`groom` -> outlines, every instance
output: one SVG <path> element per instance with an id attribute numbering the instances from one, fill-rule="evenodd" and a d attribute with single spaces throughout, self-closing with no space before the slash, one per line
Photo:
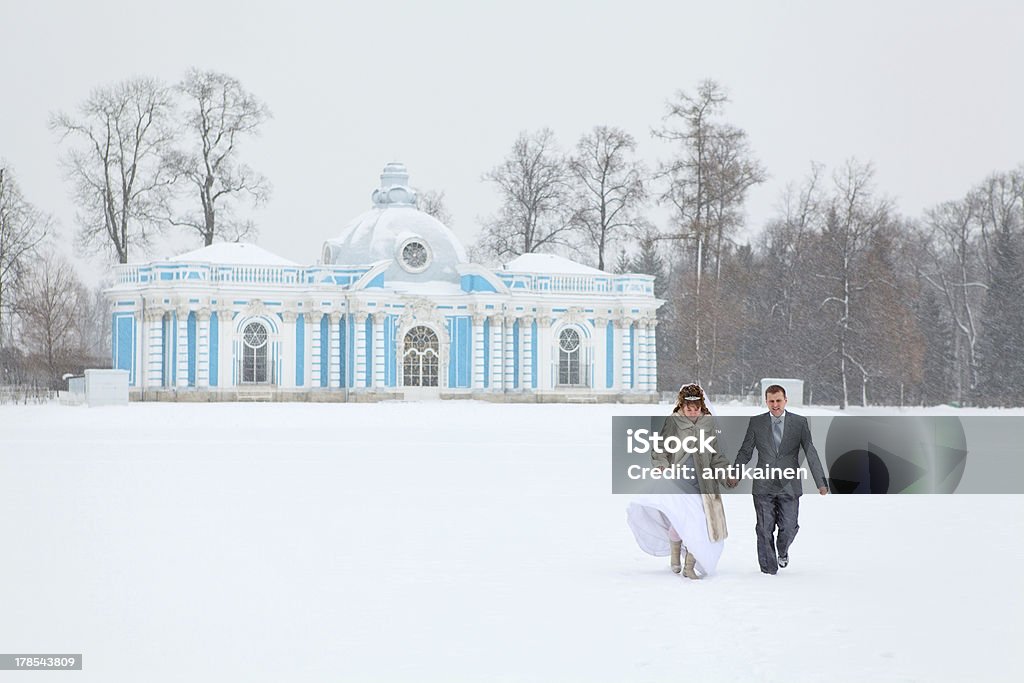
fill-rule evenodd
<path id="1" fill-rule="evenodd" d="M 807 419 L 785 410 L 788 400 L 783 386 L 771 385 L 766 390 L 765 397 L 770 412 L 751 417 L 744 440 L 735 461 L 737 467 L 748 463 L 756 446 L 758 454 L 758 468 L 792 468 L 795 472 L 799 465 L 799 449 L 803 448 L 808 465 L 821 496 L 829 493 L 821 463 L 811 439 Z M 799 528 L 797 521 L 801 488 L 800 478 L 788 479 L 755 479 L 752 491 L 757 520 L 756 525 L 758 559 L 762 573 L 775 575 L 780 567 L 785 568 L 789 562 L 788 551 Z M 778 532 L 777 541 L 774 534 L 777 526 Z"/>

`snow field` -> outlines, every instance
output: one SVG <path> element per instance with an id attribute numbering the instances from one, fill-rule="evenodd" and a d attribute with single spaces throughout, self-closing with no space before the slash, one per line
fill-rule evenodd
<path id="1" fill-rule="evenodd" d="M 617 414 L 664 414 L 666 406 L 508 405 L 450 402 L 360 404 L 138 404 L 112 408 L 0 407 L 0 650 L 12 653 L 83 653 L 84 671 L 47 674 L 76 681 L 284 680 L 433 681 L 664 681 L 694 675 L 694 680 L 779 681 L 900 681 L 1015 680 L 1021 666 L 1024 496 L 804 496 L 791 566 L 773 578 L 759 573 L 755 552 L 753 507 L 747 495 L 725 498 L 730 534 L 717 575 L 698 583 L 671 574 L 667 560 L 640 552 L 625 525 L 627 497 L 610 495 L 610 416 Z"/>

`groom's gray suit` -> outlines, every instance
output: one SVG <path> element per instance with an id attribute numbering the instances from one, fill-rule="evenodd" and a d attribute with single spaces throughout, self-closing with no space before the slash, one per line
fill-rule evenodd
<path id="1" fill-rule="evenodd" d="M 811 436 L 806 418 L 788 411 L 782 414 L 783 428 L 781 442 L 777 449 L 773 432 L 773 416 L 768 412 L 752 417 L 735 462 L 737 466 L 748 464 L 756 447 L 758 455 L 757 469 L 768 470 L 791 468 L 795 472 L 799 466 L 799 450 L 803 448 L 811 474 L 818 488 L 827 487 L 825 475 Z M 787 480 L 777 479 L 754 479 L 752 491 L 757 518 L 756 526 L 759 564 L 763 572 L 774 574 L 778 569 L 778 556 L 788 557 L 788 550 L 799 528 L 798 521 L 799 502 L 802 486 L 799 478 Z M 778 525 L 777 554 L 775 534 Z"/>

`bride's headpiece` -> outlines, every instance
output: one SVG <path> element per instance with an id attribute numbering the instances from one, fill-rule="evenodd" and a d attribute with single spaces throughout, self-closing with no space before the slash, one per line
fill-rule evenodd
<path id="1" fill-rule="evenodd" d="M 685 384 L 680 387 L 679 393 L 681 394 L 685 391 L 691 392 L 696 391 L 698 395 L 689 395 L 684 397 L 684 400 L 691 401 L 699 401 L 704 399 L 704 392 L 700 385 L 693 383 Z"/>

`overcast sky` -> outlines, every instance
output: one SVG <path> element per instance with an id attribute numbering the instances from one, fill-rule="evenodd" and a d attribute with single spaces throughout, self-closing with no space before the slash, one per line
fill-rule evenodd
<path id="1" fill-rule="evenodd" d="M 771 179 L 749 195 L 747 223 L 753 231 L 764 223 L 785 184 L 802 178 L 813 159 L 832 168 L 850 156 L 876 163 L 878 184 L 908 215 L 962 194 L 991 171 L 1011 169 L 1024 161 L 1024 3 L 1017 1 L 844 2 L 630 2 L 484 1 L 227 3 L 189 0 L 155 3 L 91 0 L 87 2 L 5 2 L 0 12 L 0 156 L 15 170 L 27 199 L 54 215 L 67 234 L 75 228 L 74 206 L 57 164 L 58 146 L 46 123 L 50 111 L 75 109 L 92 88 L 141 74 L 176 82 L 190 66 L 227 72 L 267 103 L 274 115 L 260 137 L 244 144 L 244 158 L 273 181 L 271 203 L 256 213 L 261 245 L 295 261 L 314 263 L 323 240 L 337 235 L 351 218 L 370 208 L 370 194 L 386 161 L 404 161 L 415 187 L 445 191 L 456 233 L 469 245 L 475 238 L 480 218 L 497 210 L 497 196 L 479 177 L 503 158 L 519 131 L 549 126 L 567 149 L 595 124 L 621 126 L 638 138 L 641 155 L 653 165 L 668 150 L 649 136 L 673 92 L 712 77 L 727 87 L 732 100 L 725 118 L 748 131 L 752 147 Z"/>

